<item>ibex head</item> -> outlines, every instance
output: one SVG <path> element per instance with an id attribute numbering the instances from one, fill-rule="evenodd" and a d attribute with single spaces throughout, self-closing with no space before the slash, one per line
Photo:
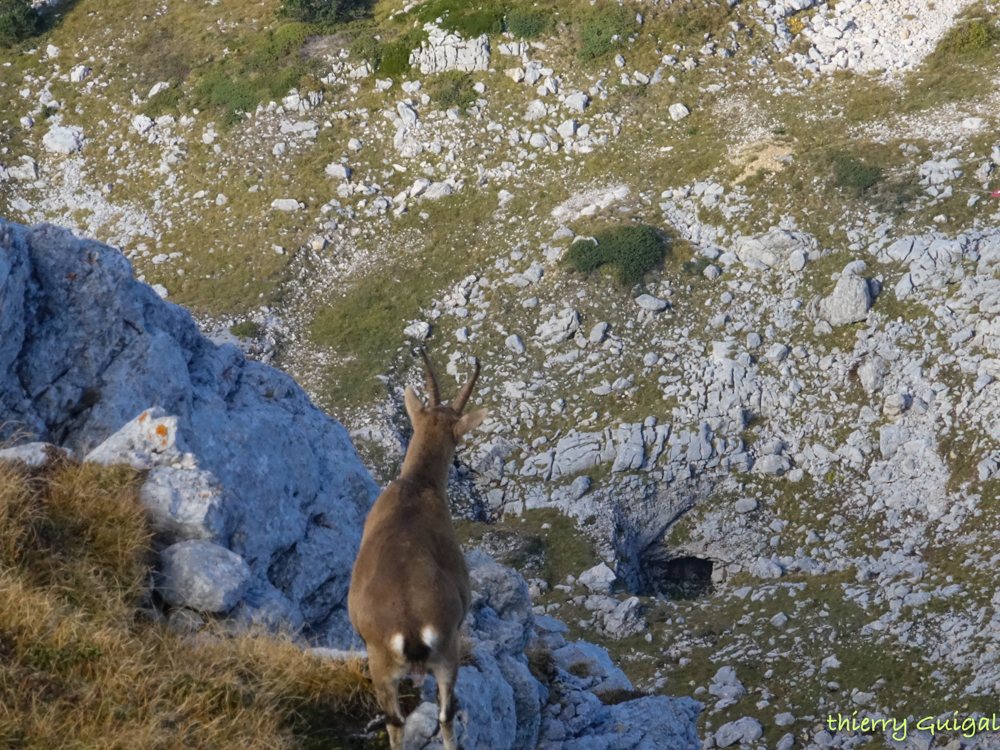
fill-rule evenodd
<path id="1" fill-rule="evenodd" d="M 442 404 L 436 374 L 425 349 L 421 348 L 420 353 L 424 361 L 426 373 L 426 383 L 429 404 L 425 406 L 412 388 L 406 387 L 404 398 L 407 413 L 411 420 L 415 438 L 421 436 L 450 437 L 452 448 L 456 446 L 463 435 L 477 427 L 487 417 L 487 409 L 482 409 L 466 414 L 462 413 L 471 395 L 480 371 L 478 359 L 476 360 L 473 373 L 467 382 L 461 389 L 451 405 Z"/>

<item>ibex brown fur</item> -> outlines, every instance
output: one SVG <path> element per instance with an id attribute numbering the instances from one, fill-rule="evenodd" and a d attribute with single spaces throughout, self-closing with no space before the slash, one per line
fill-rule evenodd
<path id="1" fill-rule="evenodd" d="M 436 374 L 425 351 L 421 350 L 426 370 L 429 405 L 425 407 L 411 387 L 404 392 L 405 405 L 413 427 L 413 436 L 406 453 L 400 477 L 381 493 L 367 518 L 347 601 L 352 624 L 365 642 L 377 699 L 386 716 L 391 750 L 402 750 L 403 717 L 398 702 L 398 684 L 405 675 L 433 673 L 438 685 L 440 726 L 446 750 L 455 749 L 453 718 L 458 705 L 453 693 L 459 665 L 459 630 L 470 605 L 471 591 L 468 569 L 452 525 L 446 491 L 448 473 L 461 436 L 478 426 L 486 416 L 486 409 L 462 415 L 479 373 L 479 363 L 451 406 L 441 404 Z"/>

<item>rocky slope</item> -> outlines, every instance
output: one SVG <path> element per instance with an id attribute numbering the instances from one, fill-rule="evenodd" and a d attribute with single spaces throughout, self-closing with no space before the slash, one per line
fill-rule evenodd
<path id="1" fill-rule="evenodd" d="M 537 37 L 515 37 L 510 14 L 485 34 L 468 20 L 485 3 L 382 2 L 362 21 L 307 31 L 271 62 L 307 75 L 236 109 L 203 93 L 220 70 L 233 81 L 257 80 L 265 42 L 293 33 L 272 4 L 165 4 L 138 14 L 71 10 L 49 35 L 0 70 L 10 113 L 2 199 L 10 217 L 59 223 L 118 245 L 159 294 L 193 308 L 202 330 L 290 373 L 348 428 L 367 466 L 383 481 L 395 472 L 408 437 L 400 394 L 420 377 L 408 345 L 426 340 L 442 372 L 462 380 L 472 352 L 484 363 L 479 399 L 492 417 L 460 457 L 451 488 L 463 532 L 528 577 L 536 613 L 560 616 L 573 638 L 593 638 L 640 689 L 710 701 L 697 721 L 709 744 L 852 746 L 885 733 L 837 731 L 824 725 L 828 715 L 911 718 L 911 737 L 943 746 L 960 733 L 913 734 L 918 718 L 992 711 L 1000 614 L 993 577 L 1000 436 L 992 418 L 997 398 L 996 263 L 1000 222 L 990 181 L 997 166 L 997 10 L 988 3 L 636 2 L 591 4 L 557 0 Z M 570 271 L 569 249 L 615 227 L 653 225 L 670 239 L 666 258 L 634 284 L 620 285 L 613 273 Z M 620 23 L 619 44 L 593 49 L 597 23 Z M 167 27 L 190 30 L 190 60 L 168 44 Z M 123 48 L 96 52 L 98 34 L 114 27 Z M 149 62 L 155 52 L 181 55 L 171 67 Z M 965 744 L 994 742 L 980 731 Z"/>
<path id="2" fill-rule="evenodd" d="M 0 235 L 0 322 L 6 375 L 0 394 L 4 444 L 0 459 L 43 465 L 52 449 L 77 453 L 89 461 L 150 469 L 139 499 L 148 510 L 159 548 L 152 605 L 176 631 L 196 633 L 210 616 L 228 617 L 235 628 L 253 625 L 301 634 L 303 646 L 335 659 L 354 652 L 335 649 L 358 644 L 346 615 L 346 592 L 364 518 L 379 489 L 359 461 L 343 427 L 319 411 L 289 375 L 245 358 L 232 344 L 214 345 L 200 334 L 188 314 L 132 278 L 130 264 L 117 251 L 99 243 L 77 240 L 68 231 L 45 225 L 32 229 L 4 223 Z M 468 625 L 472 641 L 471 663 L 459 672 L 460 730 L 468 746 L 527 750 L 553 741 L 566 748 L 671 746 L 692 750 L 700 745 L 694 721 L 702 706 L 693 700 L 635 696 L 633 686 L 604 650 L 583 641 L 567 644 L 561 635 L 568 627 L 551 617 L 535 618 L 525 580 L 479 551 L 469 556 L 477 594 Z M 438 746 L 435 689 L 427 686 L 428 701 L 408 718 L 406 732 L 411 747 Z M 544 665 L 533 676 L 525 650 Z M 606 707 L 601 698 L 612 694 L 620 700 Z"/>
<path id="3" fill-rule="evenodd" d="M 0 242 L 0 372 L 2 440 L 55 442 L 88 459 L 105 463 L 126 462 L 152 471 L 144 492 L 166 547 L 167 571 L 186 578 L 198 567 L 214 568 L 224 592 L 196 592 L 197 582 L 188 581 L 168 601 L 183 606 L 193 596 L 202 611 L 228 611 L 237 605 L 247 617 L 280 620 L 346 646 L 351 640 L 345 602 L 351 566 L 358 547 L 364 518 L 379 489 L 360 462 L 344 428 L 317 409 L 289 375 L 249 360 L 231 345 L 216 346 L 202 336 L 186 311 L 159 298 L 148 285 L 133 280 L 130 263 L 111 247 L 74 238 L 68 231 L 45 225 L 32 229 L 4 222 Z"/>

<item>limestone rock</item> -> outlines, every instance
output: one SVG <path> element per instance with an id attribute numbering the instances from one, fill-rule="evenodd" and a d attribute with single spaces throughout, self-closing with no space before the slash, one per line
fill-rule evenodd
<path id="1" fill-rule="evenodd" d="M 70 72 L 70 80 L 74 83 L 79 83 L 86 79 L 90 74 L 92 70 L 90 67 L 81 64 L 73 67 Z"/>
<path id="2" fill-rule="evenodd" d="M 624 690 L 633 691 L 632 684 L 621 670 L 613 664 L 606 651 L 598 646 L 582 641 L 576 641 L 552 652 L 552 657 L 556 665 L 561 669 L 572 674 L 584 675 L 592 679 L 592 683 L 586 689 L 598 696 Z"/>
<path id="3" fill-rule="evenodd" d="M 740 261 L 747 263 L 755 261 L 769 268 L 773 268 L 786 260 L 794 271 L 800 262 L 804 265 L 809 253 L 816 241 L 801 233 L 773 228 L 764 234 L 751 236 L 741 236 L 735 241 L 733 249 Z"/>
<path id="4" fill-rule="evenodd" d="M 217 346 L 203 336 L 187 311 L 161 299 L 152 288 L 133 279 L 130 263 L 117 250 L 46 224 L 32 229 L 0 222 L 0 442 L 12 438 L 11 425 L 18 423 L 28 441 L 54 441 L 89 459 L 106 463 L 127 462 L 141 467 L 172 466 L 209 472 L 234 499 L 228 540 L 218 538 L 250 566 L 254 601 L 285 596 L 292 617 L 304 618 L 308 634 L 347 645 L 354 636 L 343 612 L 352 561 L 358 548 L 364 517 L 380 490 L 361 463 L 345 429 L 314 406 L 290 375 L 246 358 L 234 344 Z"/>
<path id="5" fill-rule="evenodd" d="M 84 132 L 82 128 L 75 126 L 54 126 L 42 137 L 43 145 L 48 152 L 69 155 L 81 150 L 85 140 Z"/>
<path id="6" fill-rule="evenodd" d="M 865 320 L 872 303 L 872 298 L 869 285 L 865 279 L 845 269 L 837 283 L 833 293 L 820 302 L 819 316 L 834 326 L 840 326 Z"/>
<path id="7" fill-rule="evenodd" d="M 728 747 L 735 744 L 748 745 L 758 740 L 763 735 L 763 729 L 759 721 L 750 717 L 744 717 L 735 721 L 724 724 L 715 732 L 715 742 L 718 747 Z"/>
<path id="8" fill-rule="evenodd" d="M 211 473 L 194 469 L 175 468 L 171 466 L 158 466 L 151 470 L 140 492 L 140 501 L 149 510 L 151 526 L 169 543 L 200 539 L 224 545 L 228 543 L 232 520 L 235 515 L 234 499 Z"/>
<path id="9" fill-rule="evenodd" d="M 155 123 L 152 119 L 145 115 L 140 114 L 133 118 L 131 123 L 134 130 L 141 135 L 144 134 L 153 127 Z"/>
<path id="10" fill-rule="evenodd" d="M 613 585 L 617 578 L 616 574 L 603 562 L 598 565 L 591 568 L 581 573 L 578 579 L 580 583 L 588 588 L 591 592 L 606 593 L 610 593 Z"/>
<path id="11" fill-rule="evenodd" d="M 525 121 L 535 121 L 544 118 L 547 114 L 547 109 L 545 103 L 540 100 L 536 99 L 529 104 L 524 117 Z"/>
<path id="12" fill-rule="evenodd" d="M 685 105 L 681 103 L 675 103 L 668 108 L 668 111 L 671 117 L 675 121 L 682 120 L 690 114 L 690 109 Z"/>
<path id="13" fill-rule="evenodd" d="M 426 321 L 417 321 L 404 328 L 403 332 L 407 337 L 419 340 L 426 340 L 430 335 L 431 327 Z"/>
<path id="14" fill-rule="evenodd" d="M 217 613 L 228 612 L 241 598 L 252 576 L 250 569 L 240 556 L 220 546 L 204 540 L 191 540 L 172 545 L 161 553 L 161 569 L 157 575 L 157 589 L 170 605 L 187 607 L 196 611 Z"/>
<path id="15" fill-rule="evenodd" d="M 871 394 L 881 389 L 884 383 L 885 374 L 888 374 L 888 368 L 885 362 L 881 357 L 875 356 L 870 356 L 858 368 L 858 373 L 862 386 L 867 393 Z"/>
<path id="16" fill-rule="evenodd" d="M 589 96 L 583 92 L 576 92 L 567 96 L 563 103 L 563 106 L 575 112 L 581 113 L 586 109 L 589 104 L 590 100 Z"/>
<path id="17" fill-rule="evenodd" d="M 425 75 L 454 70 L 468 72 L 488 70 L 490 61 L 490 48 L 488 35 L 484 34 L 474 39 L 467 40 L 456 34 L 447 32 L 432 23 L 426 23 L 423 29 L 428 32 L 428 40 L 422 43 L 420 48 L 413 51 L 410 56 L 410 66 L 417 67 Z"/>
<path id="18" fill-rule="evenodd" d="M 422 198 L 428 200 L 437 200 L 445 196 L 453 194 L 454 190 L 448 182 L 440 181 L 442 182 L 432 182 L 422 194 Z"/>
<path id="19" fill-rule="evenodd" d="M 635 303 L 644 310 L 648 310 L 654 312 L 664 311 L 669 305 L 666 301 L 644 293 L 635 299 Z"/>
<path id="20" fill-rule="evenodd" d="M 341 164 L 337 162 L 333 162 L 325 168 L 325 173 L 329 176 L 346 182 L 350 180 L 351 176 L 351 169 L 345 165 Z"/>
<path id="21" fill-rule="evenodd" d="M 68 452 L 52 444 L 43 442 L 32 442 L 13 447 L 0 450 L 0 462 L 6 461 L 23 463 L 32 468 L 37 468 L 45 465 L 50 459 L 51 455 Z"/>

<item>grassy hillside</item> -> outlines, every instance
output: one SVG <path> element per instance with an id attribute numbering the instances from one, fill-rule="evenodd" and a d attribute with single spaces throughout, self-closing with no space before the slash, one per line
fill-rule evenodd
<path id="1" fill-rule="evenodd" d="M 79 748 L 315 748 L 352 747 L 362 742 L 344 738 L 363 729 L 375 707 L 365 666 L 361 661 L 331 663 L 314 658 L 290 641 L 252 633 L 232 634 L 209 628 L 196 636 L 197 645 L 170 630 L 147 602 L 152 537 L 137 497 L 142 476 L 131 468 L 58 461 L 37 472 L 0 462 L 0 747 L 27 750 Z"/>

